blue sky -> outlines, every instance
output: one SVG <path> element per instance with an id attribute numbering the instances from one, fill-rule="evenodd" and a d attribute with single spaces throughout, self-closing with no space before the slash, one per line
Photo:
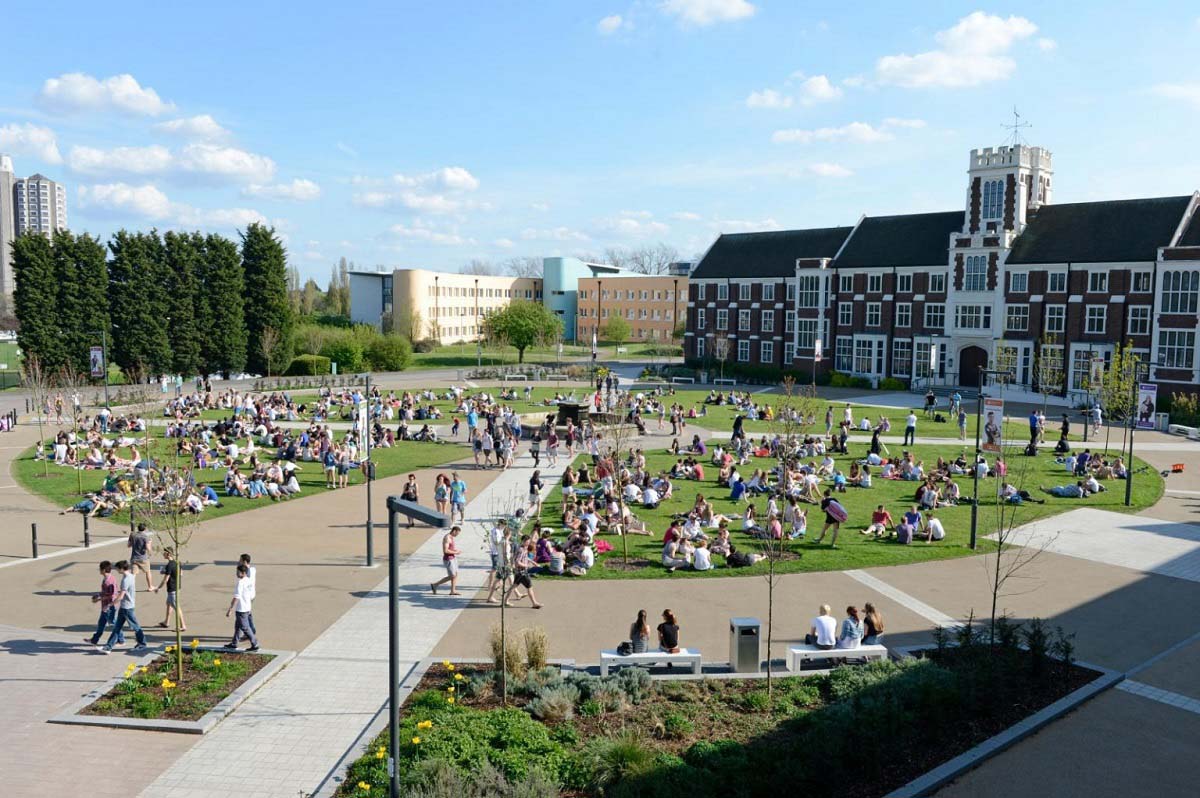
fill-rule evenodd
<path id="1" fill-rule="evenodd" d="M 603 2 L 478 2 L 348 4 L 212 2 L 198 6 L 59 3 L 51 20 L 37 4 L 20 4 L 5 11 L 5 67 L 0 72 L 0 151 L 13 154 L 18 174 L 44 173 L 67 184 L 71 228 L 105 235 L 120 227 L 198 228 L 229 232 L 253 219 L 266 219 L 285 235 L 291 263 L 322 281 L 341 254 L 360 264 L 456 269 L 469 260 L 584 253 L 665 241 L 687 256 L 702 252 L 720 232 L 852 223 L 861 215 L 961 208 L 968 151 L 1002 143 L 1014 104 L 1033 125 L 1024 136 L 1055 153 L 1056 202 L 1187 193 L 1200 187 L 1200 151 L 1194 146 L 1200 121 L 1200 7 L 1191 2 L 1123 3 L 801 3 L 770 0 L 607 0 Z"/>

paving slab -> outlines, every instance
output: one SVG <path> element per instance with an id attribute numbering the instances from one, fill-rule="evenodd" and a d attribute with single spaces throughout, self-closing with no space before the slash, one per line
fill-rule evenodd
<path id="1" fill-rule="evenodd" d="M 1200 639 L 1164 657 L 1148 667 L 1137 672 L 1135 677 L 1138 682 L 1200 700 L 1200 682 L 1197 678 L 1200 673 Z"/>

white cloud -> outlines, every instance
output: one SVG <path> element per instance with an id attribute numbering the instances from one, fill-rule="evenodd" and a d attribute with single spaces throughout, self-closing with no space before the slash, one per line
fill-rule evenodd
<path id="1" fill-rule="evenodd" d="M 828 163 L 821 162 L 812 164 L 806 168 L 811 174 L 822 177 L 837 178 L 844 178 L 853 175 L 853 172 L 849 169 L 836 163 Z"/>
<path id="2" fill-rule="evenodd" d="M 251 184 L 244 188 L 242 192 L 246 196 L 261 197 L 270 199 L 303 202 L 317 199 L 321 195 L 321 190 L 318 184 L 310 180 L 304 179 L 295 179 L 289 183 L 284 183 L 271 185 Z"/>
<path id="3" fill-rule="evenodd" d="M 625 23 L 621 15 L 612 15 L 602 18 L 597 24 L 597 31 L 602 35 L 610 35 L 618 31 Z"/>
<path id="4" fill-rule="evenodd" d="M 521 231 L 520 237 L 525 240 L 560 241 L 589 241 L 590 237 L 583 233 L 563 226 L 548 229 L 526 228 Z"/>
<path id="5" fill-rule="evenodd" d="M 276 169 L 274 161 L 267 157 L 232 147 L 228 147 L 205 143 L 193 143 L 185 146 L 177 159 L 179 167 L 183 172 L 220 177 L 238 181 L 265 183 L 273 177 Z"/>
<path id="6" fill-rule="evenodd" d="M 754 91 L 746 98 L 745 103 L 748 108 L 761 109 L 785 109 L 793 106 L 793 98 L 770 88 L 759 91 Z"/>
<path id="7" fill-rule="evenodd" d="M 60 164 L 63 160 L 57 144 L 56 135 L 51 129 L 34 125 L 30 123 L 14 123 L 0 126 L 0 151 L 17 155 L 23 155 L 36 158 L 48 164 Z"/>
<path id="8" fill-rule="evenodd" d="M 672 214 L 671 217 L 676 220 L 683 221 L 699 221 L 702 217 L 698 214 L 693 212 L 683 211 L 679 211 Z"/>
<path id="9" fill-rule="evenodd" d="M 163 101 L 154 89 L 141 86 L 131 74 L 121 74 L 101 80 L 83 73 L 68 73 L 45 81 L 38 97 L 42 104 L 52 109 L 62 111 L 112 111 L 137 115 L 156 116 L 174 109 L 174 104 Z"/>
<path id="10" fill-rule="evenodd" d="M 505 238 L 498 238 L 493 241 L 494 246 L 504 249 L 510 249 L 514 247 L 515 243 L 511 239 Z"/>
<path id="11" fill-rule="evenodd" d="M 252 209 L 238 208 L 205 210 L 192 208 L 188 206 L 180 206 L 177 219 L 180 224 L 191 226 L 222 228 L 243 228 L 253 223 L 268 224 L 268 219 L 261 213 Z"/>
<path id="12" fill-rule="evenodd" d="M 1037 45 L 1040 50 L 1044 52 L 1049 52 L 1057 49 L 1057 42 L 1051 38 L 1039 38 L 1037 41 Z"/>
<path id="13" fill-rule="evenodd" d="M 463 237 L 456 232 L 445 232 L 436 230 L 417 220 L 412 225 L 396 224 L 389 227 L 387 232 L 393 236 L 405 240 L 450 246 L 474 243 L 473 239 Z"/>
<path id="14" fill-rule="evenodd" d="M 883 120 L 883 127 L 914 129 L 921 129 L 926 127 L 926 121 L 919 119 L 915 119 L 888 117 Z"/>
<path id="15" fill-rule="evenodd" d="M 1194 83 L 1170 83 L 1158 84 L 1152 88 L 1153 93 L 1167 99 L 1180 101 L 1200 108 L 1200 82 Z"/>
<path id="16" fill-rule="evenodd" d="M 152 220 L 161 220 L 171 218 L 173 214 L 173 205 L 165 194 L 155 186 L 151 184 L 136 186 L 123 183 L 113 183 L 88 186 L 80 186 L 78 190 L 79 201 L 82 208 L 99 210 L 105 212 L 128 214 Z"/>
<path id="17" fill-rule="evenodd" d="M 352 201 L 357 206 L 378 208 L 401 207 L 424 213 L 445 214 L 455 213 L 466 209 L 487 207 L 485 203 L 473 201 L 463 196 L 478 189 L 481 182 L 464 167 L 444 167 L 428 173 L 413 175 L 397 173 L 385 179 L 357 175 L 351 181 L 356 185 L 387 189 L 390 184 L 400 190 L 375 190 L 359 192 L 353 196 Z"/>
<path id="18" fill-rule="evenodd" d="M 420 175 L 412 176 L 396 173 L 391 178 L 391 182 L 400 186 L 418 188 L 439 188 L 448 190 L 473 191 L 479 187 L 479 181 L 466 169 L 462 167 L 444 167 L 432 172 Z"/>
<path id="19" fill-rule="evenodd" d="M 861 122 L 853 122 L 841 127 L 828 127 L 813 129 L 782 129 L 774 132 L 771 139 L 775 143 L 787 143 L 810 144 L 815 142 L 838 141 L 849 141 L 859 143 L 876 143 L 890 140 L 894 137 L 886 130 Z"/>
<path id="20" fill-rule="evenodd" d="M 69 165 L 72 170 L 81 174 L 90 175 L 130 174 L 135 175 L 156 175 L 165 173 L 172 167 L 173 157 L 168 148 L 157 145 L 144 147 L 118 147 L 108 150 L 84 146 L 75 146 L 71 148 L 68 160 Z"/>
<path id="21" fill-rule="evenodd" d="M 599 227 L 608 232 L 619 236 L 640 238 L 663 235 L 669 231 L 669 227 L 664 223 L 653 220 L 652 215 L 646 211 L 622 211 L 619 216 L 600 220 Z"/>
<path id="22" fill-rule="evenodd" d="M 853 88 L 858 88 L 867 85 L 867 80 L 862 76 L 852 76 L 845 78 L 841 81 L 843 85 Z"/>
<path id="23" fill-rule="evenodd" d="M 175 119 L 156 124 L 154 128 L 162 132 L 192 139 L 211 140 L 223 139 L 229 137 L 229 131 L 221 125 L 209 114 L 202 114 L 191 117 Z"/>
<path id="24" fill-rule="evenodd" d="M 734 21 L 752 16 L 756 10 L 755 6 L 746 0 L 663 0 L 661 7 L 664 13 L 675 17 L 683 24 L 698 26 L 706 26 L 720 22 Z"/>
<path id="25" fill-rule="evenodd" d="M 802 104 L 808 105 L 835 100 L 841 97 L 843 93 L 841 89 L 833 85 L 825 75 L 817 75 L 805 79 L 800 83 L 798 94 Z"/>
<path id="26" fill-rule="evenodd" d="M 1016 69 L 1016 62 L 1007 53 L 1017 41 L 1028 38 L 1037 32 L 1037 26 L 1026 18 L 1015 16 L 1005 18 L 976 11 L 960 20 L 952 27 L 935 34 L 941 49 L 911 55 L 903 54 L 881 57 L 875 66 L 879 82 L 910 88 L 943 87 L 960 88 L 1005 79 Z"/>
<path id="27" fill-rule="evenodd" d="M 773 218 L 769 217 L 762 220 L 718 220 L 712 223 L 711 227 L 719 232 L 727 233 L 750 232 L 781 229 L 780 224 Z"/>

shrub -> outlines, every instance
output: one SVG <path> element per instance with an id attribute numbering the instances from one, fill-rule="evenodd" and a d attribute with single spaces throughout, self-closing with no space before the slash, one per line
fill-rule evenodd
<path id="1" fill-rule="evenodd" d="M 694 723 L 681 713 L 669 713 L 663 719 L 663 726 L 665 734 L 668 738 L 675 739 L 683 739 L 689 737 L 694 733 L 695 729 Z"/>
<path id="2" fill-rule="evenodd" d="M 590 698 L 581 702 L 578 708 L 579 714 L 584 717 L 594 717 L 599 715 L 603 712 L 603 707 L 599 700 Z"/>
<path id="3" fill-rule="evenodd" d="M 622 712 L 626 707 L 627 697 L 626 693 L 619 684 L 611 683 L 603 683 L 595 687 L 591 694 L 591 699 L 598 704 L 603 712 Z"/>
<path id="4" fill-rule="evenodd" d="M 344 373 L 361 371 L 363 366 L 363 347 L 361 342 L 350 333 L 343 332 L 331 337 L 325 341 L 321 348 L 320 355 L 337 364 L 339 373 Z"/>
<path id="5" fill-rule="evenodd" d="M 1186 393 L 1172 392 L 1169 402 L 1160 397 L 1158 411 L 1169 413 L 1171 423 L 1187 426 L 1200 426 L 1200 393 Z"/>
<path id="6" fill-rule="evenodd" d="M 593 739 L 579 753 L 583 770 L 588 776 L 587 787 L 601 793 L 622 780 L 648 771 L 654 763 L 654 752 L 636 731 L 624 730 L 613 736 Z"/>
<path id="7" fill-rule="evenodd" d="M 523 684 L 519 688 L 520 692 L 531 695 L 536 695 L 546 688 L 560 686 L 564 681 L 561 670 L 553 667 L 546 667 L 527 671 Z"/>
<path id="8" fill-rule="evenodd" d="M 425 338 L 412 342 L 412 351 L 418 353 L 427 353 L 432 352 L 436 349 L 438 345 L 437 341 L 431 338 Z"/>
<path id="9" fill-rule="evenodd" d="M 689 681 L 678 681 L 676 682 L 665 682 L 659 686 L 660 693 L 668 700 L 674 702 L 695 702 L 701 700 L 701 691 L 697 683 Z"/>
<path id="10" fill-rule="evenodd" d="M 821 700 L 821 691 L 819 685 L 813 684 L 800 684 L 788 690 L 784 695 L 783 700 L 787 703 L 798 709 L 818 704 Z"/>
<path id="11" fill-rule="evenodd" d="M 397 334 L 389 334 L 377 337 L 368 344 L 365 351 L 365 358 L 370 369 L 374 371 L 402 371 L 410 364 L 412 353 L 412 348 L 407 339 Z"/>
<path id="12" fill-rule="evenodd" d="M 505 670 L 519 680 L 525 676 L 525 665 L 521 658 L 518 642 L 514 635 L 508 634 L 501 640 L 500 626 L 496 624 L 491 628 L 489 642 L 493 665 L 498 674 Z"/>
<path id="13" fill-rule="evenodd" d="M 547 634 L 541 626 L 524 629 L 523 638 L 526 656 L 526 664 L 529 670 L 536 671 L 546 668 L 548 643 Z"/>
<path id="14" fill-rule="evenodd" d="M 573 717 L 575 703 L 579 700 L 580 694 L 579 689 L 571 685 L 565 684 L 544 689 L 535 698 L 527 704 L 526 709 L 536 718 L 544 722 L 554 724 L 563 722 Z"/>
<path id="15" fill-rule="evenodd" d="M 904 381 L 900 379 L 892 377 L 883 378 L 879 383 L 879 390 L 896 391 L 901 391 L 906 390 L 907 387 Z"/>
<path id="16" fill-rule="evenodd" d="M 309 376 L 330 374 L 331 369 L 331 362 L 329 358 L 314 354 L 303 354 L 294 358 L 285 371 L 285 376 Z"/>
<path id="17" fill-rule="evenodd" d="M 403 733 L 406 743 L 402 748 L 402 759 L 442 759 L 465 771 L 479 771 L 486 762 L 495 766 L 509 779 L 525 779 L 532 771 L 532 766 L 536 764 L 551 778 L 558 778 L 567 758 L 565 747 L 550 738 L 549 729 L 520 710 L 510 709 L 483 711 L 461 707 L 453 712 L 443 712 L 433 718 L 435 728 L 423 736 L 419 746 L 407 744 L 408 735 L 415 733 L 416 716 L 411 716 Z"/>
<path id="18" fill-rule="evenodd" d="M 621 670 L 617 677 L 617 682 L 627 695 L 632 704 L 639 704 L 643 698 L 653 690 L 653 683 L 648 670 L 638 667 L 631 667 Z"/>
<path id="19" fill-rule="evenodd" d="M 765 690 L 756 690 L 747 693 L 741 698 L 741 703 L 744 708 L 750 711 L 765 711 L 770 705 L 768 694 Z"/>

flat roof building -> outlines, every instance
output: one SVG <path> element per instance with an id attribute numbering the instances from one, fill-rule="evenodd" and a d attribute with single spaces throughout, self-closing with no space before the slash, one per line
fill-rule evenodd
<path id="1" fill-rule="evenodd" d="M 619 316 L 625 319 L 630 329 L 628 341 L 670 341 L 676 327 L 686 314 L 689 282 L 687 276 L 622 274 L 611 276 L 579 279 L 578 284 L 578 303 L 576 325 L 578 341 L 589 343 L 594 332 L 599 340 L 608 340 L 604 327 L 612 317 Z"/>

